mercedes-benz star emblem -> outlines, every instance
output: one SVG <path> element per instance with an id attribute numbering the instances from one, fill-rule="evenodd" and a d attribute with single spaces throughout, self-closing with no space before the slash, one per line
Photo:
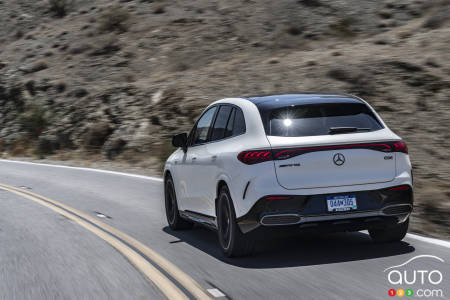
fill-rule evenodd
<path id="1" fill-rule="evenodd" d="M 345 157 L 344 155 L 340 153 L 336 153 L 333 157 L 333 161 L 335 165 L 340 166 L 344 164 L 345 162 Z"/>

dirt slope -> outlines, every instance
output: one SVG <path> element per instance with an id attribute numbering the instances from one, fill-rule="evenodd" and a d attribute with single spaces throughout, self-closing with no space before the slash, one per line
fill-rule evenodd
<path id="1" fill-rule="evenodd" d="M 375 106 L 389 126 L 406 140 L 409 147 L 415 171 L 417 205 L 413 225 L 415 230 L 449 237 L 450 187 L 450 79 L 450 1 L 394 0 L 387 1 L 351 0 L 344 1 L 306 0 L 148 1 L 56 0 L 48 1 L 0 0 L 0 148 L 4 156 L 31 155 L 65 158 L 117 160 L 139 165 L 150 157 L 164 158 L 171 149 L 167 142 L 171 134 L 188 130 L 205 105 L 221 97 L 296 92 L 318 92 L 351 93 L 362 97 Z"/>

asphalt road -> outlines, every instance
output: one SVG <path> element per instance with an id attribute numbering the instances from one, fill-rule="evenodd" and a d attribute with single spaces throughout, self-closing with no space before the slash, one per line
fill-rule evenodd
<path id="1" fill-rule="evenodd" d="M 221 255 L 214 232 L 198 227 L 188 231 L 173 232 L 167 227 L 163 209 L 162 182 L 150 178 L 79 169 L 38 165 L 0 160 L 0 184 L 45 196 L 82 212 L 137 240 L 169 261 L 187 275 L 201 287 L 218 297 L 233 299 L 388 299 L 388 289 L 412 289 L 415 295 L 404 298 L 450 299 L 450 258 L 449 243 L 434 244 L 411 236 L 399 243 L 379 245 L 373 244 L 365 232 L 328 235 L 310 235 L 280 240 L 274 239 L 261 242 L 252 258 L 227 259 Z M 74 218 L 44 205 L 32 197 L 0 188 L 0 299 L 160 299 L 165 297 L 159 285 L 144 275 L 140 264 L 131 262 L 126 250 L 145 256 L 141 250 L 131 247 L 125 240 L 110 236 L 110 242 Z M 405 265 L 397 268 L 411 282 L 416 273 L 415 283 L 394 285 L 388 281 L 389 267 L 400 265 L 419 255 L 430 255 L 417 258 Z M 190 291 L 163 267 L 148 257 L 144 257 L 188 297 L 195 298 Z M 435 284 L 428 282 L 427 274 L 436 269 L 442 276 L 442 282 Z M 429 290 L 433 297 L 419 297 L 420 290 Z M 427 271 L 423 285 L 417 270 Z M 439 274 L 435 271 L 430 280 L 435 283 L 439 281 Z M 398 273 L 390 279 L 398 280 Z M 121 241 L 125 247 L 115 245 Z"/>

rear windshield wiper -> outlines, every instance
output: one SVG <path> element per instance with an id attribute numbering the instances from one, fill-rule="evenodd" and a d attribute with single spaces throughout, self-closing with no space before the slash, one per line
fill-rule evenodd
<path id="1" fill-rule="evenodd" d="M 349 133 L 353 132 L 362 131 L 369 131 L 372 129 L 368 128 L 348 127 L 330 127 L 329 130 L 329 134 Z"/>

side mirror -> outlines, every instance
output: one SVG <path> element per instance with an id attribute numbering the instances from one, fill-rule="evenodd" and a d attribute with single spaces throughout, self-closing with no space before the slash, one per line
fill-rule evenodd
<path id="1" fill-rule="evenodd" d="M 172 141 L 172 145 L 175 147 L 181 147 L 185 153 L 187 150 L 187 134 L 185 133 L 180 133 L 182 134 L 178 134 L 174 136 L 173 135 Z"/>

